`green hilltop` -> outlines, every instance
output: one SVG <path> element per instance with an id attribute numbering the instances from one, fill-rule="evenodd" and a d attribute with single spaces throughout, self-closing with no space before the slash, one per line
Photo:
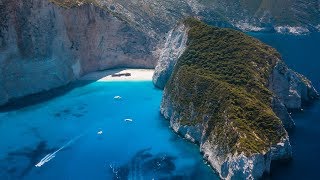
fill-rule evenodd
<path id="1" fill-rule="evenodd" d="M 205 119 L 209 121 L 209 137 L 215 137 L 215 142 L 226 152 L 243 152 L 247 154 L 266 152 L 271 146 L 279 142 L 286 134 L 281 121 L 274 113 L 271 107 L 271 100 L 273 95 L 267 88 L 268 78 L 272 69 L 280 57 L 279 53 L 274 49 L 243 33 L 235 30 L 216 28 L 205 24 L 195 19 L 190 18 L 184 21 L 190 27 L 189 34 L 189 39 L 186 50 L 177 62 L 175 69 L 167 85 L 166 90 L 172 99 L 173 103 L 177 105 L 179 113 L 181 116 L 181 123 L 185 125 L 192 125 L 200 123 Z M 190 104 L 194 107 L 196 114 L 192 114 L 189 110 Z"/>

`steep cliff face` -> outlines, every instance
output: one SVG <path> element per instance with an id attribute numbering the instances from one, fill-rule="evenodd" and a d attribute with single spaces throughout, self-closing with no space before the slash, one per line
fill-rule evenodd
<path id="1" fill-rule="evenodd" d="M 279 61 L 274 68 L 270 77 L 269 84 L 269 89 L 275 93 L 279 99 L 287 108 L 292 109 L 301 109 L 303 103 L 314 99 L 318 97 L 318 93 L 307 78 L 300 74 L 295 72 L 287 67 L 284 63 Z"/>
<path id="2" fill-rule="evenodd" d="M 161 53 L 155 69 L 155 72 L 153 76 L 153 81 L 156 87 L 163 89 L 165 86 L 169 78 L 178 59 L 184 51 L 186 47 L 187 35 L 188 28 L 183 24 L 181 24 L 176 27 L 170 31 L 169 32 L 167 36 L 165 45 L 164 46 L 160 51 Z"/>
<path id="3" fill-rule="evenodd" d="M 47 1 L 38 0 L 10 1 L 5 0 L 1 5 L 0 58 L 0 104 L 5 103 L 9 99 L 23 96 L 29 94 L 35 93 L 63 85 L 79 77 L 81 75 L 93 71 L 117 67 L 135 67 L 154 68 L 156 55 L 152 53 L 156 46 L 155 39 L 136 29 L 126 22 L 114 17 L 111 13 L 100 7 L 93 4 L 83 4 L 79 6 L 71 7 L 62 7 Z"/>
<path id="4" fill-rule="evenodd" d="M 200 145 L 200 149 L 213 168 L 218 172 L 221 178 L 226 179 L 238 178 L 243 179 L 255 179 L 270 171 L 270 165 L 272 160 L 291 158 L 291 147 L 288 135 L 284 127 L 293 127 L 294 123 L 287 110 L 287 106 L 297 108 L 301 107 L 301 100 L 310 100 L 316 98 L 318 94 L 307 79 L 287 68 L 281 60 L 279 54 L 272 48 L 244 34 L 233 30 L 210 27 L 195 20 L 190 19 L 184 22 L 189 29 L 186 49 L 176 63 L 171 76 L 165 87 L 161 108 L 161 112 L 165 118 L 170 120 L 171 127 L 177 132 L 191 141 Z M 284 100 L 291 97 L 291 90 L 299 94 L 300 101 Z M 276 74 L 285 67 L 281 74 Z"/>

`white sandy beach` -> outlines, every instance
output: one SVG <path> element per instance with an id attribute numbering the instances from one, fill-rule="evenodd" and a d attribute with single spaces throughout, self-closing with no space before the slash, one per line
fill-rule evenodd
<path id="1" fill-rule="evenodd" d="M 80 78 L 80 80 L 88 80 L 107 81 L 151 81 L 154 71 L 154 69 L 126 69 L 122 68 L 124 69 L 114 69 L 102 71 L 98 71 L 96 72 L 90 73 Z M 132 75 L 128 76 L 112 77 L 112 75 L 117 74 L 126 74 L 124 73 L 129 73 Z"/>

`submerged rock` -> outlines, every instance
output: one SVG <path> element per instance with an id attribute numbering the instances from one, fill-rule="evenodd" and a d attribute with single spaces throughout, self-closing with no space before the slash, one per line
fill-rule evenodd
<path id="1" fill-rule="evenodd" d="M 110 164 L 110 169 L 113 175 L 113 179 L 151 179 L 155 178 L 160 179 L 167 179 L 173 177 L 176 169 L 176 167 L 174 163 L 175 157 L 167 155 L 163 153 L 157 154 L 153 154 L 150 152 L 150 148 L 144 149 L 139 151 L 132 157 L 130 161 L 123 165 L 118 166 L 118 165 L 114 163 Z"/>
<path id="2" fill-rule="evenodd" d="M 3 179 L 22 179 L 27 175 L 28 175 L 42 157 L 57 150 L 59 148 L 49 148 L 46 141 L 40 141 L 35 148 L 25 148 L 14 151 L 7 154 L 6 160 L 5 160 L 0 163 L 0 178 Z M 23 163 L 23 160 L 27 160 L 27 162 L 22 164 L 16 163 L 22 161 Z M 2 176 L 2 175 L 6 175 L 7 176 Z"/>
<path id="3" fill-rule="evenodd" d="M 231 29 L 222 29 L 208 26 L 194 19 L 186 19 L 185 26 L 189 28 L 188 35 L 188 41 L 186 49 L 176 63 L 175 67 L 169 69 L 171 76 L 165 87 L 161 107 L 161 112 L 165 118 L 170 120 L 170 124 L 174 131 L 185 137 L 189 140 L 200 145 L 200 150 L 204 155 L 204 157 L 223 179 L 258 179 L 265 173 L 269 173 L 272 160 L 287 159 L 291 158 L 292 151 L 288 135 L 285 128 L 292 128 L 294 123 L 287 110 L 289 108 L 301 108 L 301 102 L 314 99 L 319 96 L 309 80 L 285 66 L 278 53 L 272 48 L 249 36 Z"/>

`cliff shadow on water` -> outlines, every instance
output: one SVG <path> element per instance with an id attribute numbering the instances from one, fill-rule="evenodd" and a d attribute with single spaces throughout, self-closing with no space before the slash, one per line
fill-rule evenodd
<path id="1" fill-rule="evenodd" d="M 5 112 L 18 110 L 26 107 L 34 105 L 51 100 L 67 93 L 76 88 L 82 87 L 97 81 L 92 80 L 88 80 L 86 81 L 76 81 L 68 84 L 64 86 L 48 90 L 49 91 L 44 91 L 39 93 L 28 95 L 24 97 L 12 99 L 7 103 L 4 105 L 0 106 L 0 112 Z"/>
<path id="2" fill-rule="evenodd" d="M 0 112 L 5 112 L 18 110 L 26 107 L 34 105 L 51 100 L 57 97 L 59 97 L 73 90 L 74 89 L 82 87 L 95 82 L 104 77 L 119 73 L 119 72 L 123 70 L 125 68 L 115 68 L 117 69 L 112 69 L 104 70 L 93 72 L 88 74 L 87 79 L 85 75 L 81 77 L 77 80 L 69 83 L 69 84 L 59 87 L 48 90 L 43 91 L 39 93 L 32 94 L 25 96 L 17 98 L 10 99 L 6 104 L 2 105 L 0 105 Z"/>

